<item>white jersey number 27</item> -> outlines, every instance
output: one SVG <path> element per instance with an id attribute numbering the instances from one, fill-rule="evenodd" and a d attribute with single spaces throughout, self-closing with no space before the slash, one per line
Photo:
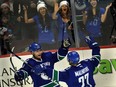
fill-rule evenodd
<path id="1" fill-rule="evenodd" d="M 89 73 L 88 73 L 83 76 L 79 77 L 78 81 L 80 81 L 78 82 L 82 84 L 82 86 L 80 87 L 86 87 L 86 85 L 90 87 L 92 87 L 92 86 L 89 82 Z"/>

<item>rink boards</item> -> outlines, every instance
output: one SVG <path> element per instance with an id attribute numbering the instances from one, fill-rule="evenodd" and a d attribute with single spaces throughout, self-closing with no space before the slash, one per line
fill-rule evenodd
<path id="1" fill-rule="evenodd" d="M 116 82 L 115 84 L 116 80 L 116 47 L 112 48 L 102 48 L 101 51 L 101 59 L 102 59 L 99 65 L 96 69 L 94 73 L 95 73 L 94 76 L 96 84 L 96 87 L 116 87 Z M 12 66 L 10 62 L 9 55 L 8 56 L 4 56 L 0 57 L 0 87 L 19 87 L 21 86 L 17 83 L 15 81 L 13 75 L 14 77 L 14 74 Z M 78 50 L 78 52 L 80 55 L 81 60 L 88 58 L 91 58 L 91 50 L 89 49 L 81 49 L 83 50 Z M 55 64 L 55 69 L 58 70 L 62 70 L 67 67 L 69 66 L 69 65 L 66 58 L 61 61 Z M 11 58 L 13 59 L 13 64 L 15 65 L 16 69 L 19 69 L 22 65 L 22 61 L 21 61 L 15 57 Z M 24 81 L 23 80 L 23 84 L 24 86 L 22 87 L 33 87 L 32 84 L 33 84 L 31 79 L 30 77 L 28 78 Z M 27 53 L 25 54 L 18 54 L 21 58 L 25 60 L 25 59 L 30 58 L 31 58 L 31 55 Z M 67 87 L 67 85 L 65 83 L 61 82 L 61 84 L 63 87 Z"/>

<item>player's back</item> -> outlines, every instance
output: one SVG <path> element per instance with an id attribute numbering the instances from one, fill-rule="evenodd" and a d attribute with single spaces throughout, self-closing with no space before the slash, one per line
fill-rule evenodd
<path id="1" fill-rule="evenodd" d="M 93 73 L 94 69 L 89 61 L 84 61 L 80 62 L 77 66 L 72 66 L 72 67 L 68 69 L 69 74 L 69 78 L 67 83 L 69 87 L 95 87 L 95 83 L 93 77 Z"/>

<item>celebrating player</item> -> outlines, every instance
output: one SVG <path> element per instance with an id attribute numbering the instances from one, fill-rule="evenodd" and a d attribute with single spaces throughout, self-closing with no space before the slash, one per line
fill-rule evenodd
<path id="1" fill-rule="evenodd" d="M 71 66 L 66 69 L 63 71 L 58 71 L 50 69 L 45 69 L 48 67 L 40 67 L 40 71 L 41 69 L 45 71 L 43 72 L 46 72 L 46 75 L 52 78 L 53 80 L 54 78 L 52 77 L 57 76 L 55 79 L 57 81 L 63 81 L 67 83 L 68 87 L 95 87 L 95 82 L 93 77 L 93 73 L 95 69 L 95 67 L 97 67 L 100 61 L 100 47 L 99 47 L 97 42 L 95 42 L 92 38 L 88 37 L 86 37 L 86 41 L 89 46 L 92 50 L 92 58 L 84 60 L 83 60 L 79 62 L 80 58 L 78 53 L 76 51 L 72 51 L 68 53 L 67 58 L 68 61 Z"/>
<path id="2" fill-rule="evenodd" d="M 50 68 L 54 68 L 54 64 L 59 61 L 61 60 L 67 55 L 68 49 L 69 48 L 71 44 L 69 39 L 62 41 L 62 45 L 61 46 L 58 50 L 59 51 L 54 53 L 50 52 L 43 52 L 41 48 L 40 44 L 35 43 L 35 42 L 30 45 L 29 48 L 30 52 L 32 53 L 33 57 L 26 60 L 27 63 L 26 64 L 24 63 L 22 67 L 23 68 L 21 68 L 15 73 L 14 77 L 17 82 L 19 82 L 26 78 L 26 77 L 31 76 L 32 79 L 34 83 L 34 87 L 53 87 L 53 86 L 57 87 L 59 85 L 55 82 L 54 82 L 47 77 L 46 77 L 44 73 L 38 73 L 39 71 L 39 67 L 37 66 L 45 66 Z M 30 66 L 32 67 L 29 67 Z"/>

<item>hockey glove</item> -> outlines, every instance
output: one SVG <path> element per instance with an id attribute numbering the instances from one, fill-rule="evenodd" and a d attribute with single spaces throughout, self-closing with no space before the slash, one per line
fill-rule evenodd
<path id="1" fill-rule="evenodd" d="M 19 70 L 15 73 L 14 77 L 16 81 L 21 81 L 27 77 L 28 75 L 29 74 L 25 71 L 23 70 Z"/>
<path id="2" fill-rule="evenodd" d="M 37 75 L 40 75 L 46 68 L 47 67 L 43 64 L 42 64 L 35 66 L 31 71 Z"/>
<path id="3" fill-rule="evenodd" d="M 71 46 L 71 42 L 69 38 L 64 40 L 63 39 L 61 47 L 64 48 L 69 48 Z"/>
<path id="4" fill-rule="evenodd" d="M 98 43 L 93 40 L 95 39 L 89 36 L 86 36 L 85 39 L 86 42 L 91 49 L 96 48 L 94 47 L 99 47 Z"/>

